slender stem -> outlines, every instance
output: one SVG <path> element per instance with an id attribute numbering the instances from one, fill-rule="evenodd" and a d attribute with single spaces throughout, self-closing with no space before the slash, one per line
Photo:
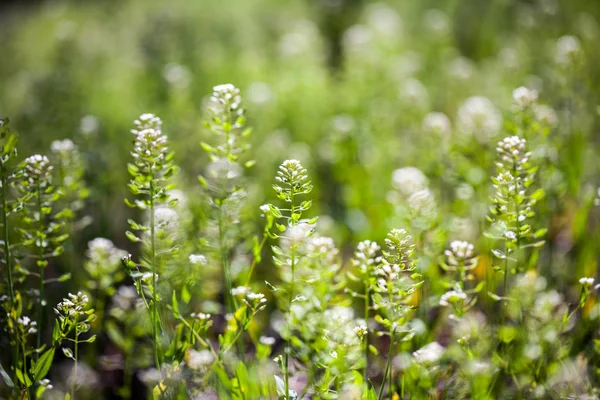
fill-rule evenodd
<path id="1" fill-rule="evenodd" d="M 253 273 L 257 263 L 257 257 L 254 257 L 253 260 L 252 264 L 251 264 L 247 279 L 246 280 L 245 286 L 249 286 L 251 279 Z M 264 246 L 267 240 L 268 236 L 267 234 L 264 234 L 263 238 L 259 246 L 259 253 L 261 253 Z"/>
<path id="2" fill-rule="evenodd" d="M 43 317 L 44 299 L 45 295 L 44 290 L 44 271 L 45 267 L 43 262 L 45 259 L 43 243 L 38 244 L 39 252 L 39 290 L 39 299 L 37 325 L 37 348 L 41 348 L 41 336 L 43 328 Z M 37 200 L 39 224 L 39 230 L 41 234 L 44 230 L 43 216 L 42 207 L 42 196 L 40 182 L 38 179 L 37 184 Z M 36 352 L 36 361 L 39 356 L 39 352 Z"/>
<path id="3" fill-rule="evenodd" d="M 505 259 L 504 273 L 503 282 L 503 292 L 501 296 L 506 297 L 507 286 L 508 268 L 508 239 L 506 239 L 505 243 L 505 252 L 506 250 Z M 501 308 L 501 325 L 504 326 L 505 318 L 505 305 L 506 301 L 503 297 L 500 304 Z"/>
<path id="4" fill-rule="evenodd" d="M 367 331 L 364 337 L 364 359 L 365 365 L 363 375 L 363 380 L 368 390 L 368 363 L 369 341 L 369 329 L 368 331 L 369 312 L 370 290 L 368 282 L 365 282 L 365 290 L 364 311 L 364 315 L 365 323 Z"/>
<path id="5" fill-rule="evenodd" d="M 7 213 L 7 181 L 3 165 L 0 172 L 1 176 L 1 182 L 2 188 L 1 192 L 2 200 L 2 222 L 4 231 L 3 235 L 4 255 L 4 261 L 6 265 L 7 269 L 7 277 L 9 289 L 10 296 L 12 304 L 14 307 L 15 299 L 12 276 L 12 268 L 10 256 L 9 241 L 9 231 Z"/>
<path id="6" fill-rule="evenodd" d="M 289 293 L 288 310 L 289 315 L 288 318 L 288 327 L 289 333 L 291 336 L 291 319 L 292 317 L 291 312 L 291 308 L 293 300 L 294 292 L 295 270 L 295 252 L 294 245 L 292 245 L 291 256 L 291 284 Z M 289 337 L 286 341 L 286 346 L 284 358 L 285 358 L 285 399 L 289 400 L 289 355 L 291 351 Z"/>
<path id="7" fill-rule="evenodd" d="M 75 388 L 77 380 L 78 368 L 78 328 L 76 324 L 75 330 L 74 351 L 74 373 L 72 378 L 71 389 L 71 399 L 74 400 L 75 398 Z M 77 320 L 76 323 L 77 325 Z"/>
<path id="8" fill-rule="evenodd" d="M 15 308 L 16 302 L 14 291 L 14 286 L 12 276 L 12 268 L 10 252 L 8 217 L 7 206 L 7 189 L 6 189 L 8 182 L 5 173 L 4 165 L 0 165 L 1 186 L 2 185 L 1 191 L 3 236 L 4 260 L 7 270 L 7 278 L 11 303 L 11 310 Z M 18 368 L 19 354 L 19 346 L 15 345 L 13 348 L 13 360 L 15 373 Z"/>
<path id="9" fill-rule="evenodd" d="M 232 282 L 228 256 L 228 250 L 225 243 L 225 230 L 223 216 L 222 203 L 218 207 L 218 217 L 219 239 L 220 254 L 222 266 L 223 279 L 225 284 L 225 294 L 226 312 L 231 313 L 235 312 L 232 294 Z"/>
<path id="10" fill-rule="evenodd" d="M 379 393 L 378 398 L 379 400 L 383 399 L 383 392 L 385 387 L 388 374 L 390 369 L 394 346 L 395 338 L 395 327 L 393 324 L 391 330 L 391 335 L 390 344 L 386 366 Z M 391 391 L 391 383 L 389 389 Z M 391 399 L 391 392 L 390 396 Z"/>
<path id="11" fill-rule="evenodd" d="M 150 185 L 150 225 L 151 247 L 150 251 L 151 253 L 151 265 L 153 277 L 152 300 L 152 328 L 153 342 L 154 356 L 156 367 L 161 372 L 161 366 L 159 352 L 158 334 L 157 330 L 158 318 L 157 289 L 157 273 L 156 250 L 155 214 L 154 183 L 152 178 Z"/>

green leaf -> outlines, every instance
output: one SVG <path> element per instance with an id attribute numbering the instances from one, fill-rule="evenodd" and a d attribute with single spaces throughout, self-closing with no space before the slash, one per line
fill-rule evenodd
<path id="1" fill-rule="evenodd" d="M 504 326 L 499 329 L 498 335 L 499 339 L 505 343 L 509 343 L 516 337 L 518 332 L 517 328 L 516 328 L 512 326 Z"/>
<path id="2" fill-rule="evenodd" d="M 127 238 L 131 241 L 135 243 L 141 241 L 141 239 L 136 236 L 130 231 L 126 231 L 125 234 Z"/>
<path id="3" fill-rule="evenodd" d="M 493 293 L 488 291 L 488 295 L 492 300 L 496 301 L 500 301 L 501 299 L 501 297 Z"/>
<path id="4" fill-rule="evenodd" d="M 243 362 L 239 362 L 236 369 L 236 379 L 237 377 L 240 392 L 244 393 L 244 394 L 243 398 L 247 397 L 249 381 L 249 378 L 247 370 L 244 363 Z"/>
<path id="5" fill-rule="evenodd" d="M 172 295 L 172 306 L 175 318 L 178 318 L 180 314 L 178 302 L 176 292 L 177 291 L 173 290 Z"/>
<path id="6" fill-rule="evenodd" d="M 8 374 L 3 367 L 1 363 L 0 364 L 0 375 L 6 385 L 7 386 L 11 388 L 14 387 L 14 384 L 12 380 Z"/>
<path id="7" fill-rule="evenodd" d="M 188 304 L 191 299 L 191 294 L 187 285 L 182 286 L 182 290 L 181 297 L 184 303 Z"/>
<path id="8" fill-rule="evenodd" d="M 285 232 L 286 228 L 284 225 L 278 223 L 275 224 L 277 228 L 280 232 Z"/>
<path id="9" fill-rule="evenodd" d="M 203 150 L 208 153 L 212 153 L 215 152 L 215 149 L 211 146 L 208 144 L 204 142 L 201 142 L 200 145 Z"/>
<path id="10" fill-rule="evenodd" d="M 368 348 L 370 353 L 375 355 L 379 355 L 379 352 L 375 346 L 371 345 L 369 345 Z"/>
<path id="11" fill-rule="evenodd" d="M 55 353 L 55 348 L 50 348 L 39 357 L 35 364 L 33 372 L 34 376 L 34 381 L 37 382 L 44 378 L 48 372 L 52 364 Z"/>

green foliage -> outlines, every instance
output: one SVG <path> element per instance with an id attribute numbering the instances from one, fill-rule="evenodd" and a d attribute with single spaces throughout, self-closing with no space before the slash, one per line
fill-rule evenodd
<path id="1" fill-rule="evenodd" d="M 595 398 L 600 386 L 599 304 L 597 300 L 598 186 L 598 132 L 600 11 L 596 4 L 579 0 L 486 2 L 290 2 L 233 0 L 216 4 L 186 1 L 131 0 L 119 2 L 43 3 L 3 14 L 0 73 L 0 110 L 12 118 L 0 120 L 0 350 L 0 398 L 89 399 L 111 397 L 261 399 Z M 50 325 L 46 302 L 53 303 L 71 292 L 56 308 L 57 322 Z M 131 118 L 148 109 L 157 114 L 141 114 L 128 134 Z"/>

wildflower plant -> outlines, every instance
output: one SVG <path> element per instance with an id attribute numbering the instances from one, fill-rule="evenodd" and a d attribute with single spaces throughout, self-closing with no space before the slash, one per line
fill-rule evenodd
<path id="1" fill-rule="evenodd" d="M 45 278 L 45 271 L 49 264 L 50 259 L 60 255 L 64 252 L 63 243 L 68 239 L 69 234 L 65 232 L 64 222 L 61 218 L 61 212 L 56 210 L 56 203 L 60 196 L 53 184 L 52 175 L 54 167 L 46 156 L 36 154 L 27 158 L 20 164 L 14 184 L 20 195 L 19 201 L 23 208 L 23 227 L 19 228 L 22 246 L 30 250 L 30 256 L 35 262 L 35 271 L 31 271 L 25 266 L 21 266 L 21 271 L 24 275 L 37 277 L 38 283 L 37 316 L 38 329 L 37 348 L 41 347 L 41 333 L 44 326 L 44 311 L 46 303 L 45 292 L 46 284 L 55 281 L 63 281 L 69 278 L 68 274 L 52 280 Z"/>
<path id="2" fill-rule="evenodd" d="M 504 267 L 494 266 L 495 271 L 503 271 L 504 289 L 502 293 L 506 293 L 508 274 L 525 270 L 528 266 L 522 264 L 522 260 L 519 256 L 519 251 L 526 248 L 538 248 L 544 244 L 544 240 L 538 240 L 545 234 L 546 229 L 535 230 L 528 222 L 535 215 L 534 206 L 544 195 L 543 190 L 532 190 L 535 174 L 538 168 L 530 164 L 531 153 L 527 151 L 526 140 L 517 136 L 512 136 L 504 139 L 498 143 L 496 163 L 498 175 L 492 179 L 494 190 L 494 195 L 492 199 L 491 214 L 487 219 L 494 224 L 495 232 L 487 235 L 494 240 L 504 242 L 504 249 L 492 249 L 492 255 L 504 263 Z M 509 262 L 514 262 L 513 268 L 509 269 Z"/>
<path id="3" fill-rule="evenodd" d="M 388 387 L 388 393 L 390 397 L 394 392 L 394 382 L 391 364 L 394 355 L 396 344 L 401 341 L 408 341 L 412 339 L 413 333 L 407 324 L 411 316 L 410 311 L 415 307 L 409 304 L 409 299 L 423 283 L 421 276 L 416 270 L 416 263 L 414 257 L 415 245 L 407 231 L 403 229 L 392 229 L 385 238 L 386 250 L 382 250 L 381 264 L 375 268 L 374 273 L 376 279 L 372 286 L 373 298 L 373 306 L 377 313 L 374 319 L 386 329 L 379 333 L 390 336 L 390 343 L 386 366 L 378 396 L 381 400 L 387 381 Z"/>
<path id="4" fill-rule="evenodd" d="M 60 203 L 63 205 L 60 216 L 65 221 L 70 237 L 68 244 L 73 247 L 72 241 L 74 233 L 84 228 L 91 223 L 90 217 L 80 215 L 90 194 L 84 179 L 85 171 L 85 165 L 83 157 L 78 148 L 70 139 L 52 141 L 51 147 L 52 156 L 52 161 L 55 166 L 55 170 L 57 191 L 61 193 Z M 74 249 L 70 248 L 68 251 L 73 254 Z M 75 262 L 72 257 L 71 264 Z M 71 272 L 72 274 L 73 265 L 71 265 Z"/>
<path id="5" fill-rule="evenodd" d="M 88 296 L 79 291 L 77 294 L 71 294 L 56 306 L 54 310 L 57 316 L 56 322 L 53 332 L 53 340 L 54 346 L 59 346 L 65 341 L 73 343 L 73 350 L 69 347 L 62 347 L 62 351 L 66 357 L 72 359 L 74 363 L 71 385 L 70 398 L 75 399 L 79 354 L 79 344 L 84 343 L 93 343 L 96 339 L 95 335 L 89 336 L 86 340 L 79 337 L 88 332 L 91 328 L 91 324 L 96 318 L 94 310 L 89 308 L 89 301 Z"/>
<path id="6" fill-rule="evenodd" d="M 130 131 L 134 135 L 132 156 L 133 163 L 128 164 L 128 170 L 132 178 L 128 186 L 129 190 L 136 198 L 132 201 L 126 200 L 126 204 L 147 213 L 147 223 L 139 223 L 129 219 L 130 228 L 139 235 L 127 230 L 127 237 L 134 242 L 141 242 L 143 246 L 144 256 L 139 263 L 133 262 L 130 256 L 124 258 L 124 265 L 134 280 L 137 289 L 151 315 L 152 325 L 152 337 L 156 367 L 160 369 L 163 358 L 159 334 L 162 330 L 160 311 L 160 297 L 158 284 L 166 256 L 177 251 L 173 246 L 159 250 L 159 241 L 169 239 L 170 229 L 176 217 L 172 208 L 177 202 L 170 198 L 169 191 L 173 188 L 169 181 L 178 169 L 173 162 L 174 153 L 170 152 L 167 141 L 167 137 L 162 131 L 162 120 L 153 114 L 142 114 L 134 123 L 134 128 Z"/>
<path id="7" fill-rule="evenodd" d="M 246 194 L 242 181 L 243 169 L 253 166 L 253 161 L 248 161 L 242 165 L 240 161 L 240 156 L 251 147 L 242 141 L 251 134 L 251 129 L 245 127 L 245 117 L 240 90 L 231 84 L 223 84 L 214 87 L 209 103 L 208 112 L 211 118 L 204 125 L 216 139 L 218 143 L 211 145 L 205 142 L 200 145 L 208 155 L 211 161 L 204 176 L 199 177 L 200 182 L 208 191 L 212 204 L 216 209 L 219 257 L 221 263 L 226 310 L 229 314 L 234 312 L 237 304 L 232 295 L 233 281 L 230 258 L 230 251 L 239 239 L 240 232 L 229 228 L 239 223 L 239 216 Z"/>
<path id="8" fill-rule="evenodd" d="M 270 204 L 263 211 L 271 214 L 274 218 L 276 230 L 270 233 L 271 238 L 280 238 L 280 246 L 272 246 L 275 263 L 281 271 L 281 275 L 287 286 L 282 291 L 287 294 L 287 301 L 280 298 L 282 311 L 287 313 L 288 322 L 287 326 L 282 332 L 282 336 L 286 341 L 285 353 L 280 363 L 284 377 L 284 392 L 279 394 L 286 400 L 292 399 L 292 395 L 289 386 L 291 346 L 291 331 L 292 327 L 290 323 L 292 303 L 303 299 L 296 294 L 296 273 L 297 267 L 303 255 L 303 247 L 306 238 L 312 235 L 317 218 L 307 219 L 302 218 L 304 212 L 309 210 L 312 204 L 311 200 L 301 200 L 301 196 L 309 194 L 312 190 L 312 183 L 308 178 L 307 171 L 298 160 L 287 160 L 282 163 L 277 172 L 275 179 L 277 183 L 272 186 L 278 198 L 286 204 L 285 209 Z"/>

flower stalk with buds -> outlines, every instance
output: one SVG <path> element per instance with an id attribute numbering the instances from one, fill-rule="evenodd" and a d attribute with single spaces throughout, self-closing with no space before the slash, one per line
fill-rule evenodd
<path id="1" fill-rule="evenodd" d="M 220 257 L 223 277 L 226 313 L 234 313 L 236 306 L 236 301 L 231 294 L 233 286 L 229 256 L 232 245 L 228 239 L 230 233 L 227 227 L 235 223 L 236 218 L 231 218 L 230 214 L 236 214 L 240 211 L 231 209 L 240 207 L 239 200 L 245 198 L 245 192 L 240 182 L 242 168 L 238 158 L 251 146 L 243 143 L 243 139 L 251 134 L 251 129 L 245 127 L 245 119 L 240 90 L 231 84 L 223 84 L 214 87 L 209 106 L 210 121 L 205 123 L 206 128 L 217 138 L 218 144 L 212 145 L 204 142 L 200 145 L 209 156 L 211 163 L 207 169 L 206 177 L 199 177 L 201 184 L 208 189 L 212 202 L 216 206 L 218 224 Z M 253 165 L 253 161 L 247 161 L 243 167 L 249 167 Z"/>
<path id="2" fill-rule="evenodd" d="M 127 257 L 124 262 L 126 269 L 130 272 L 136 269 L 132 274 L 138 290 L 150 312 L 152 323 L 152 334 L 154 346 L 154 357 L 157 369 L 160 369 L 163 356 L 160 344 L 159 333 L 162 324 L 160 319 L 159 306 L 158 280 L 164 255 L 175 250 L 161 251 L 162 256 L 158 255 L 158 245 L 157 241 L 169 236 L 170 218 L 157 218 L 159 209 L 164 214 L 175 212 L 168 207 L 176 206 L 176 200 L 170 198 L 169 191 L 173 187 L 168 182 L 178 169 L 173 162 L 174 153 L 170 152 L 167 142 L 167 136 L 162 133 L 162 122 L 160 118 L 152 114 L 143 114 L 134 123 L 134 129 L 130 130 L 134 136 L 132 156 L 134 161 L 128 165 L 128 170 L 132 178 L 128 186 L 129 190 L 136 198 L 133 202 L 126 200 L 127 205 L 149 213 L 149 220 L 147 224 L 140 224 L 130 219 L 129 223 L 132 230 L 142 232 L 142 238 L 129 231 L 125 233 L 132 242 L 142 242 L 145 250 L 148 254 L 138 266 Z M 150 271 L 149 273 L 141 273 L 139 266 Z M 144 292 L 145 288 L 149 293 L 149 300 Z"/>
<path id="3" fill-rule="evenodd" d="M 394 390 L 393 374 L 391 370 L 391 362 L 393 358 L 396 345 L 396 340 L 407 341 L 413 337 L 410 329 L 398 329 L 406 324 L 408 317 L 408 312 L 414 307 L 408 304 L 408 299 L 423 283 L 420 274 L 416 272 L 416 263 L 414 257 L 415 246 L 410 235 L 403 229 L 394 229 L 388 233 L 385 242 L 387 249 L 382 251 L 383 255 L 381 264 L 375 268 L 374 273 L 376 279 L 372 286 L 374 307 L 378 312 L 375 320 L 389 330 L 385 333 L 390 336 L 390 345 L 382 383 L 379 391 L 378 400 L 382 398 L 388 377 L 388 391 L 390 398 Z"/>
<path id="4" fill-rule="evenodd" d="M 285 339 L 286 345 L 283 362 L 284 384 L 284 400 L 290 400 L 289 378 L 290 374 L 289 361 L 291 350 L 290 344 L 292 327 L 290 323 L 291 317 L 291 308 L 295 298 L 295 292 L 296 268 L 298 264 L 300 255 L 299 250 L 306 237 L 313 234 L 313 226 L 318 218 L 307 220 L 302 219 L 302 214 L 311 208 L 312 202 L 308 200 L 303 201 L 298 205 L 299 197 L 310 193 L 313 187 L 311 182 L 308 178 L 307 171 L 298 160 L 286 160 L 280 165 L 275 178 L 277 182 L 273 187 L 277 197 L 285 202 L 289 208 L 279 208 L 269 203 L 267 212 L 273 216 L 277 230 L 269 234 L 273 238 L 279 238 L 281 247 L 271 246 L 275 255 L 274 260 L 277 266 L 287 273 L 289 271 L 287 292 L 288 296 L 287 301 L 288 325 Z"/>
<path id="5" fill-rule="evenodd" d="M 41 347 L 41 333 L 44 327 L 45 289 L 46 284 L 52 281 L 46 280 L 44 272 L 51 258 L 56 257 L 63 253 L 63 244 L 69 237 L 68 233 L 64 233 L 64 222 L 60 220 L 61 212 L 55 212 L 55 203 L 60 198 L 60 194 L 52 183 L 52 177 L 53 167 L 46 156 L 36 154 L 25 159 L 21 164 L 17 173 L 15 185 L 21 196 L 19 200 L 23 207 L 25 227 L 19 229 L 24 247 L 31 249 L 38 272 L 31 272 L 23 268 L 23 272 L 27 275 L 37 276 L 39 283 L 39 294 L 37 312 L 38 333 L 37 340 L 37 348 Z M 68 275 L 56 279 L 60 281 L 68 279 Z"/>
<path id="6" fill-rule="evenodd" d="M 509 272 L 509 261 L 516 262 L 515 271 L 519 271 L 524 269 L 519 261 L 518 250 L 530 247 L 538 248 L 544 244 L 544 240 L 537 240 L 545 234 L 546 229 L 535 230 L 526 222 L 535 215 L 533 208 L 537 202 L 545 195 L 541 189 L 532 192 L 531 189 L 537 168 L 530 163 L 531 154 L 526 148 L 526 140 L 517 136 L 512 136 L 504 139 L 498 143 L 496 164 L 498 174 L 492 181 L 495 192 L 490 209 L 491 215 L 487 217 L 489 222 L 493 222 L 499 234 L 489 233 L 485 236 L 504 242 L 504 250 L 496 249 L 492 250 L 493 255 L 504 262 L 503 279 L 503 295 L 507 294 L 507 281 Z M 504 320 L 504 310 L 501 314 L 502 323 Z M 501 267 L 495 267 L 495 271 L 500 271 Z"/>
<path id="7" fill-rule="evenodd" d="M 69 341 L 73 343 L 73 351 L 68 347 L 62 347 L 64 355 L 74 361 L 74 370 L 71 383 L 71 393 L 70 398 L 75 400 L 75 395 L 78 367 L 79 343 L 93 343 L 97 337 L 93 335 L 86 339 L 80 339 L 80 335 L 88 332 L 91 328 L 90 324 L 94 321 L 96 317 L 93 309 L 88 308 L 89 301 L 87 295 L 79 292 L 76 294 L 71 294 L 56 306 L 55 311 L 57 318 L 53 333 L 53 340 L 55 348 L 65 341 Z"/>

